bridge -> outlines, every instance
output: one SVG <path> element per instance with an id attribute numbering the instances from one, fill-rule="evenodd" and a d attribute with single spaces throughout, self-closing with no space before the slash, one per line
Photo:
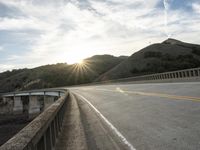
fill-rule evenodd
<path id="1" fill-rule="evenodd" d="M 87 149 L 95 150 L 93 149 L 112 150 L 110 149 L 129 150 L 153 150 L 157 149 L 195 150 L 200 149 L 200 114 L 200 68 L 183 70 L 148 75 L 117 80 L 112 80 L 103 82 L 70 87 L 66 87 L 38 90 L 7 93 L 3 94 L 4 101 L 13 101 L 12 113 L 26 112 L 28 116 L 32 116 L 36 113 L 37 117 L 17 134 L 0 147 L 0 150 L 61 150 L 68 149 L 72 150 Z M 52 101 L 53 98 L 53 103 L 41 111 L 38 101 Z M 22 103 L 27 100 L 30 103 Z M 47 97 L 53 97 L 48 100 Z"/>

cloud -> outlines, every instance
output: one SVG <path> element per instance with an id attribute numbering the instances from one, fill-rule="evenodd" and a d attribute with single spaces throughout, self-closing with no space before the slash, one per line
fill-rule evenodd
<path id="1" fill-rule="evenodd" d="M 150 43 L 159 42 L 166 39 L 172 32 L 174 38 L 178 37 L 182 40 L 199 42 L 200 40 L 197 36 L 200 32 L 198 27 L 199 23 L 198 15 L 191 15 L 192 12 L 183 12 L 185 11 L 180 9 L 174 10 L 170 8 L 172 4 L 170 0 L 164 0 L 163 4 L 165 7 L 165 12 L 163 12 L 163 7 L 158 7 L 159 0 L 106 0 L 108 1 L 100 0 L 30 0 L 7 0 L 9 1 L 0 0 L 1 3 L 9 8 L 7 11 L 15 10 L 16 14 L 0 16 L 0 31 L 8 33 L 12 33 L 9 38 L 12 42 L 6 39 L 6 43 L 0 43 L 7 46 L 6 50 L 8 54 L 6 57 L 8 62 L 12 62 L 17 67 L 34 67 L 40 65 L 67 61 L 73 57 L 80 59 L 91 56 L 91 55 L 107 53 L 117 55 L 129 55 L 146 46 Z M 14 44 L 13 39 L 22 45 L 19 47 L 9 46 Z M 193 9 L 198 13 L 198 6 L 193 3 Z M 20 51 L 20 55 L 17 53 Z"/>
<path id="2" fill-rule="evenodd" d="M 197 13 L 200 14 L 200 3 L 193 3 L 192 6 L 193 10 Z"/>
<path id="3" fill-rule="evenodd" d="M 3 46 L 0 46 L 0 52 L 4 51 L 4 50 Z"/>
<path id="4" fill-rule="evenodd" d="M 165 19 L 165 32 L 168 37 L 170 37 L 170 35 L 168 29 L 168 12 L 170 8 L 170 0 L 163 0 L 164 9 Z"/>
<path id="5" fill-rule="evenodd" d="M 1 72 L 14 69 L 16 67 L 14 65 L 2 64 L 0 64 L 0 72 Z"/>
<path id="6" fill-rule="evenodd" d="M 12 55 L 8 57 L 7 60 L 10 61 L 16 60 L 21 58 L 21 56 L 17 55 Z"/>
<path id="7" fill-rule="evenodd" d="M 5 18 L 0 18 L 0 30 L 16 30 L 33 29 L 37 30 L 42 29 L 43 26 L 42 23 L 38 23 L 38 21 L 33 18 L 32 19 L 30 18 L 22 18 L 18 19 L 14 18 L 7 18 L 3 17 Z"/>

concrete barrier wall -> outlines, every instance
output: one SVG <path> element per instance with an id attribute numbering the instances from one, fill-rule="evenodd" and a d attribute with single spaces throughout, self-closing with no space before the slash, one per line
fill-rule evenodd
<path id="1" fill-rule="evenodd" d="M 180 81 L 200 81 L 200 68 L 194 68 L 192 69 L 188 69 L 175 71 L 169 72 L 160 73 L 147 75 L 141 76 L 132 77 L 119 79 L 114 80 L 110 80 L 106 81 L 93 83 L 94 84 L 111 83 L 120 82 L 139 81 L 151 81 L 155 82 L 160 81 L 167 81 L 171 82 Z"/>
<path id="2" fill-rule="evenodd" d="M 63 118 L 65 111 L 65 107 L 68 95 L 67 91 L 62 91 L 63 95 L 43 112 L 24 128 L 17 134 L 12 138 L 0 147 L 0 150 L 52 150 L 54 147 L 58 136 L 61 131 L 62 124 Z"/>

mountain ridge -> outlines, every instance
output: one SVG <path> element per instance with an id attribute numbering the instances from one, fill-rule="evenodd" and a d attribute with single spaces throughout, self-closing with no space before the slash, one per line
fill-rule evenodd
<path id="1" fill-rule="evenodd" d="M 96 81 L 101 81 L 110 80 L 129 77 L 148 74 L 154 73 L 158 73 L 168 71 L 172 71 L 182 69 L 192 68 L 199 67 L 200 65 L 200 45 L 195 44 L 187 43 L 174 39 L 167 39 L 161 43 L 157 43 L 150 45 L 131 55 L 129 58 L 117 65 L 113 68 L 96 79 Z"/>
<path id="2" fill-rule="evenodd" d="M 156 43 L 148 46 L 134 53 L 130 57 L 125 56 L 121 56 L 117 57 L 110 55 L 95 55 L 91 57 L 85 59 L 83 64 L 81 65 L 76 64 L 70 65 L 63 63 L 42 66 L 30 69 L 21 69 L 0 73 L 0 92 L 4 92 L 35 89 L 56 87 L 63 86 L 68 86 L 81 84 L 94 82 L 99 81 L 111 80 L 154 73 L 158 73 L 167 71 L 171 71 L 190 68 L 200 67 L 200 45 L 195 44 L 187 43 L 174 39 L 168 39 L 160 43 Z"/>

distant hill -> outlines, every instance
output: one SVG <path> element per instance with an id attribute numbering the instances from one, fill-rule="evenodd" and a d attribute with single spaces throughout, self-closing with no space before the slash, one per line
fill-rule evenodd
<path id="1" fill-rule="evenodd" d="M 127 58 L 126 56 L 122 57 L 116 57 L 109 55 L 98 55 L 85 59 L 83 65 L 79 65 L 75 64 L 73 65 L 69 65 L 65 63 L 58 63 L 60 64 L 41 66 L 36 68 L 30 69 L 22 69 L 10 71 L 5 71 L 7 72 L 0 73 L 0 92 L 6 92 L 18 90 L 26 90 L 31 89 L 46 88 L 63 86 L 67 86 L 77 84 L 88 83 L 93 81 L 102 74 L 106 72 Z"/>
<path id="2" fill-rule="evenodd" d="M 168 39 L 161 43 L 153 44 L 135 53 L 129 57 L 123 56 L 116 57 L 109 55 L 96 55 L 92 57 L 85 59 L 82 65 L 77 64 L 69 65 L 65 63 L 61 63 L 52 65 L 41 66 L 36 68 L 30 69 L 21 69 L 0 73 L 0 93 L 4 92 L 33 89 L 46 88 L 75 85 L 78 84 L 89 83 L 95 81 L 103 81 L 135 76 L 147 74 L 178 70 L 183 69 L 191 68 L 200 67 L 200 45 L 186 43 L 173 39 Z"/>
<path id="3" fill-rule="evenodd" d="M 191 68 L 200 67 L 200 45 L 186 43 L 173 39 L 169 39 L 161 43 L 153 44 L 147 47 L 146 47 L 130 56 L 130 57 L 113 68 L 96 79 L 96 81 L 100 81 L 116 79 L 135 76 L 153 73 L 158 73 L 168 71 L 173 71 L 175 70 Z"/>

